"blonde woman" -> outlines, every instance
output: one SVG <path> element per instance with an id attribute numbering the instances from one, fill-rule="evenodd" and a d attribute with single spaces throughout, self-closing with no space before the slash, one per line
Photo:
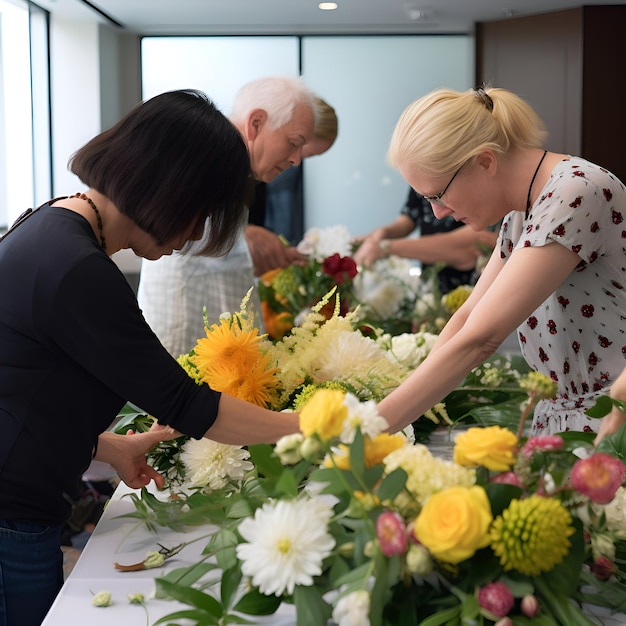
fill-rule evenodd
<path id="1" fill-rule="evenodd" d="M 536 432 L 549 433 L 567 430 L 598 430 L 599 422 L 585 416 L 585 411 L 615 381 L 624 368 L 626 351 L 623 316 L 626 309 L 626 269 L 625 244 L 626 191 L 619 179 L 604 168 L 578 157 L 544 150 L 545 130 L 540 118 L 523 99 L 504 89 L 484 88 L 460 92 L 442 89 L 432 92 L 410 105 L 403 113 L 393 133 L 388 155 L 391 164 L 399 169 L 406 181 L 430 202 L 438 219 L 450 216 L 478 231 L 503 220 L 496 248 L 469 299 L 446 325 L 433 351 L 417 370 L 380 404 L 380 410 L 396 429 L 412 421 L 450 392 L 471 369 L 493 353 L 510 333 L 517 329 L 522 354 L 532 368 L 551 377 L 559 385 L 556 399 L 540 402 L 535 411 L 533 427 Z"/>

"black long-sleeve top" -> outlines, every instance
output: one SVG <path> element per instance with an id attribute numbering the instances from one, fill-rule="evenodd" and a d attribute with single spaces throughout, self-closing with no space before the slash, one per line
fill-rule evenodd
<path id="1" fill-rule="evenodd" d="M 101 248 L 89 223 L 81 215 L 63 208 L 44 206 L 31 215 L 0 243 L 0 518 L 51 524 L 63 523 L 70 511 L 64 492 L 76 498 L 80 477 L 90 463 L 99 435 L 108 428 L 125 402 L 130 401 L 182 433 L 201 438 L 216 418 L 220 393 L 196 384 L 166 351 L 143 318 L 132 289 L 117 266 Z"/>

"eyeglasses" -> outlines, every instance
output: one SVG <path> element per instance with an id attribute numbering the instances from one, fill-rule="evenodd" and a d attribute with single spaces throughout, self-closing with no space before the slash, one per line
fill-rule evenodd
<path id="1" fill-rule="evenodd" d="M 447 191 L 452 183 L 463 167 L 464 167 L 465 163 L 463 163 L 457 170 L 443 190 L 443 191 L 437 194 L 429 196 L 424 194 L 422 197 L 432 204 L 439 206 L 446 206 L 444 202 L 440 200 Z"/>

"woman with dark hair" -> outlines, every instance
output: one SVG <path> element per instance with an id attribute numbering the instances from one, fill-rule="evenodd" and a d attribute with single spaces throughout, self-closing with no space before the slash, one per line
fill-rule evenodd
<path id="1" fill-rule="evenodd" d="M 251 177 L 248 152 L 240 134 L 201 92 L 177 91 L 163 94 L 137 106 L 115 126 L 92 139 L 71 158 L 71 169 L 89 189 L 69 197 L 54 199 L 19 219 L 0 242 L 0 580 L 0 626 L 39 626 L 63 581 L 60 533 L 79 488 L 79 478 L 93 459 L 110 463 L 128 486 L 138 489 L 153 480 L 161 487 L 164 479 L 146 464 L 145 453 L 158 441 L 182 433 L 228 443 L 272 442 L 298 428 L 296 415 L 278 414 L 197 385 L 171 357 L 145 322 L 128 282 L 109 256 L 126 247 L 145 258 L 154 259 L 184 248 L 189 241 L 200 240 L 208 217 L 205 254 L 223 254 L 230 249 L 244 219 Z M 130 400 L 157 418 L 160 426 L 147 433 L 124 437 L 106 431 L 125 402 Z"/>

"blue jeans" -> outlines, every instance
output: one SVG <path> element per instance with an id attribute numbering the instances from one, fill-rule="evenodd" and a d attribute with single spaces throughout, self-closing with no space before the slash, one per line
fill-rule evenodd
<path id="1" fill-rule="evenodd" d="M 40 626 L 63 583 L 63 555 L 60 547 L 62 526 L 49 527 L 37 524 L 0 520 L 0 626 Z"/>

